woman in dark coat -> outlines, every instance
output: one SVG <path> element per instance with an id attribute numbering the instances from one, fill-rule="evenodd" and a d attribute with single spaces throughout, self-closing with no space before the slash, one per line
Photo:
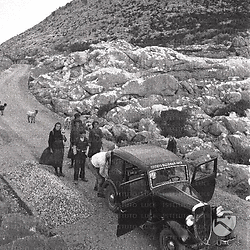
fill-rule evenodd
<path id="1" fill-rule="evenodd" d="M 90 145 L 88 157 L 90 158 L 95 154 L 101 151 L 102 146 L 102 142 L 103 134 L 100 128 L 99 127 L 99 123 L 98 121 L 94 121 L 92 124 L 92 128 L 89 133 L 89 141 Z"/>
<path id="2" fill-rule="evenodd" d="M 64 142 L 68 141 L 67 140 L 64 134 L 62 133 L 61 128 L 61 123 L 57 122 L 52 130 L 49 135 L 49 139 L 48 141 L 49 147 L 52 153 L 53 153 L 54 159 L 53 167 L 55 168 L 55 174 L 58 176 L 64 176 L 63 172 L 62 174 L 62 169 L 64 153 Z M 59 171 L 58 173 L 58 169 L 59 167 Z"/>

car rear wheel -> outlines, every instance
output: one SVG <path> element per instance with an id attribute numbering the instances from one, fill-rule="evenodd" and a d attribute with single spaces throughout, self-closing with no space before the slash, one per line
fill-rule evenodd
<path id="1" fill-rule="evenodd" d="M 107 188 L 105 194 L 106 199 L 107 203 L 107 204 L 109 208 L 112 212 L 117 213 L 119 210 L 119 205 L 116 201 L 116 193 L 114 188 L 110 183 Z"/>
<path id="2" fill-rule="evenodd" d="M 178 241 L 176 237 L 171 231 L 170 229 L 165 228 L 161 231 L 160 236 L 160 249 L 163 250 L 185 250 L 185 246 L 181 245 Z"/>

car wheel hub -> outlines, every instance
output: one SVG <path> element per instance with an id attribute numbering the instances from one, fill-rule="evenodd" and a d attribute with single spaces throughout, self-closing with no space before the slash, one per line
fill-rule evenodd
<path id="1" fill-rule="evenodd" d="M 169 240 L 168 240 L 166 244 L 168 250 L 175 250 L 175 245 L 173 241 Z"/>
<path id="2" fill-rule="evenodd" d="M 114 202 L 114 194 L 110 194 L 110 201 L 113 202 Z"/>

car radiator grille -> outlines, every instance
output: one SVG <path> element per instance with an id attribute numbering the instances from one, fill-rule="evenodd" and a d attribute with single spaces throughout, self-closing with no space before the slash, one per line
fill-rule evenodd
<path id="1" fill-rule="evenodd" d="M 211 235 L 212 219 L 212 211 L 210 206 L 208 205 L 204 205 L 197 207 L 194 212 L 195 221 L 194 226 L 195 234 L 197 238 L 198 239 L 205 243 L 208 243 L 209 240 Z"/>

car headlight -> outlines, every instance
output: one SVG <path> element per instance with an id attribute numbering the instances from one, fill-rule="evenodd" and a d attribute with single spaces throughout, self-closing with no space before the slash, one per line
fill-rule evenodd
<path id="1" fill-rule="evenodd" d="M 222 217 L 224 213 L 223 210 L 223 208 L 224 207 L 220 206 L 216 208 L 216 213 L 217 217 Z"/>
<path id="2" fill-rule="evenodd" d="M 186 218 L 186 225 L 190 227 L 191 226 L 194 224 L 194 216 L 192 215 L 188 215 Z"/>

